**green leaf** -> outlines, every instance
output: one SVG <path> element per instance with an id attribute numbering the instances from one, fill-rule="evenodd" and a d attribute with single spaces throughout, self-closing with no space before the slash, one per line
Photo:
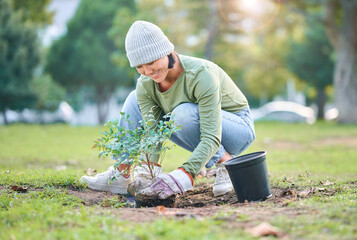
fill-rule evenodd
<path id="1" fill-rule="evenodd" d="M 101 151 L 99 154 L 98 158 L 101 158 L 103 154 L 107 153 L 105 151 Z"/>

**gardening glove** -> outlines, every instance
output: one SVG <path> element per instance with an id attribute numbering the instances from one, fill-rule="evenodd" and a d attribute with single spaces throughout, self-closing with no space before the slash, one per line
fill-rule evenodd
<path id="1" fill-rule="evenodd" d="M 152 180 L 160 174 L 162 173 L 162 169 L 160 165 L 152 163 L 151 168 L 151 172 L 148 165 L 146 164 L 142 164 L 141 166 L 137 166 L 134 170 L 133 172 L 134 180 L 128 185 L 128 189 L 127 189 L 130 194 L 135 195 L 140 192 L 151 184 Z M 152 172 L 153 176 L 150 176 Z"/>
<path id="2" fill-rule="evenodd" d="M 187 191 L 192 189 L 193 185 L 193 180 L 190 174 L 183 169 L 179 168 L 169 173 L 164 173 L 159 175 L 151 184 L 151 185 L 142 190 L 139 194 L 150 197 L 157 197 L 160 199 L 165 199 L 169 198 L 172 194 L 182 194 Z"/>

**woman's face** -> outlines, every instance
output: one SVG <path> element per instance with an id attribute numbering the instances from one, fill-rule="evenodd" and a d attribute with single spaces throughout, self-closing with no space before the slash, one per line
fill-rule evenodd
<path id="1" fill-rule="evenodd" d="M 165 56 L 161 58 L 152 62 L 146 64 L 138 65 L 136 68 L 139 73 L 148 77 L 149 77 L 155 81 L 155 82 L 160 83 L 164 81 L 167 75 L 169 70 L 168 67 L 168 61 L 169 61 L 167 56 Z"/>

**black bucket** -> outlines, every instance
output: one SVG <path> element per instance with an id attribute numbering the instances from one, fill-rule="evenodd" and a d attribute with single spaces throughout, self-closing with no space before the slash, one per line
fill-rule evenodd
<path id="1" fill-rule="evenodd" d="M 231 180 L 239 202 L 252 201 L 261 201 L 271 197 L 271 193 L 266 162 L 266 151 L 260 151 L 252 153 L 233 158 L 223 163 L 227 170 L 229 174 Z"/>

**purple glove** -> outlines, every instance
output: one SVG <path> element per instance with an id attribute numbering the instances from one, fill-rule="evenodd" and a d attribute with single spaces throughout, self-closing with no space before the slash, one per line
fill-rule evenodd
<path id="1" fill-rule="evenodd" d="M 142 190 L 140 194 L 151 197 L 156 196 L 160 199 L 166 199 L 174 194 L 182 194 L 187 191 L 192 189 L 193 185 L 193 180 L 190 174 L 183 169 L 179 168 L 169 173 L 162 173 L 152 182 L 150 186 Z"/>

